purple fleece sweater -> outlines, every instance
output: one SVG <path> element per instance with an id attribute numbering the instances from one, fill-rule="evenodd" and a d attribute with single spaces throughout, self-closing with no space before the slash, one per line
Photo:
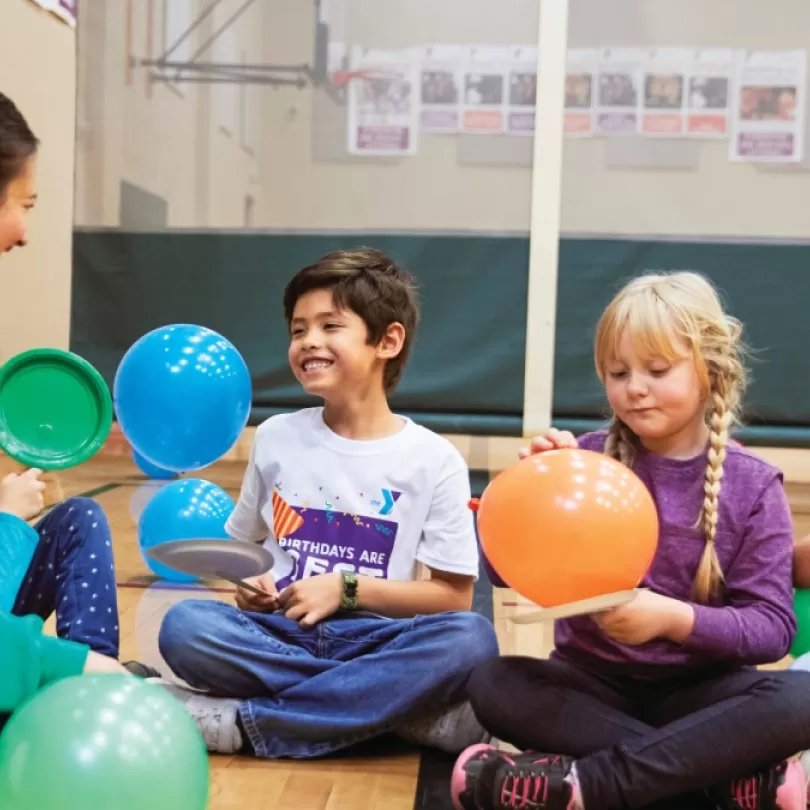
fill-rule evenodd
<path id="1" fill-rule="evenodd" d="M 682 645 L 661 638 L 635 647 L 610 640 L 587 615 L 556 622 L 554 656 L 590 667 L 622 670 L 638 677 L 666 677 L 680 671 L 716 665 L 754 665 L 780 660 L 788 651 L 796 630 L 792 589 L 793 525 L 780 471 L 761 458 L 736 444 L 728 447 L 720 493 L 716 549 L 725 578 L 725 592 L 717 605 L 695 605 L 694 631 Z M 653 495 L 658 511 L 660 525 L 658 551 L 641 587 L 687 602 L 705 543 L 703 531 L 694 527 L 702 504 L 706 454 L 687 460 L 672 460 L 640 449 L 634 469 Z M 603 452 L 606 433 L 602 431 L 583 435 L 578 439 L 579 448 Z"/>

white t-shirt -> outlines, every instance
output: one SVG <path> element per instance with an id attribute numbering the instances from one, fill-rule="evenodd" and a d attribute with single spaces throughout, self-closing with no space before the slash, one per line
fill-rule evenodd
<path id="1" fill-rule="evenodd" d="M 247 542 L 263 542 L 275 558 L 271 572 L 280 588 L 303 577 L 342 570 L 395 580 L 413 580 L 417 560 L 434 569 L 475 577 L 478 573 L 478 548 L 469 501 L 471 496 L 468 469 L 460 453 L 447 440 L 406 418 L 401 431 L 385 439 L 368 441 L 349 440 L 335 434 L 325 425 L 322 408 L 312 408 L 270 418 L 258 427 L 238 502 L 225 528 L 233 538 Z"/>

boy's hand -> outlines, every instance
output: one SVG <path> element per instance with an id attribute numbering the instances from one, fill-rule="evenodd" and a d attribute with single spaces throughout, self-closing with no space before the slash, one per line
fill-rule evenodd
<path id="1" fill-rule="evenodd" d="M 236 594 L 236 604 L 239 609 L 250 612 L 275 612 L 278 608 L 278 593 L 275 581 L 270 573 L 266 573 L 257 577 L 244 579 L 246 582 L 265 592 L 263 597 L 251 591 L 237 586 Z"/>
<path id="2" fill-rule="evenodd" d="M 0 511 L 15 515 L 23 520 L 27 521 L 37 516 L 44 509 L 44 498 L 43 493 L 46 487 L 46 483 L 38 479 L 43 471 L 33 468 L 23 473 L 6 475 L 0 482 Z"/>
<path id="3" fill-rule="evenodd" d="M 521 459 L 525 459 L 531 455 L 555 449 L 575 449 L 578 447 L 577 440 L 571 432 L 567 431 L 562 431 L 552 428 L 543 436 L 539 436 L 532 439 L 529 447 L 521 449 L 519 455 Z"/>
<path id="4" fill-rule="evenodd" d="M 297 621 L 304 627 L 311 627 L 338 611 L 340 606 L 342 591 L 342 578 L 337 572 L 309 577 L 291 584 L 279 594 L 279 605 L 284 611 L 287 618 Z"/>
<path id="5" fill-rule="evenodd" d="M 691 632 L 694 622 L 694 609 L 687 603 L 646 590 L 641 590 L 632 601 L 607 611 L 591 615 L 593 620 L 609 637 L 621 643 L 636 646 L 657 638 L 666 638 L 679 643 L 684 642 Z"/>

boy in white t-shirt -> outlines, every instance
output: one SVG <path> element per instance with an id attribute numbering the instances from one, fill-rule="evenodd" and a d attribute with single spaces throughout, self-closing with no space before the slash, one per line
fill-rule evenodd
<path id="1" fill-rule="evenodd" d="M 307 393 L 323 398 L 325 406 L 274 417 L 259 426 L 237 506 L 227 524 L 234 539 L 265 544 L 274 554 L 273 570 L 253 581 L 266 595 L 237 590 L 237 608 L 221 602 L 187 600 L 170 609 L 160 631 L 160 650 L 173 671 L 200 693 L 169 686 L 196 720 L 210 751 L 299 758 L 321 756 L 393 730 L 412 741 L 455 752 L 486 737 L 464 697 L 467 679 L 474 667 L 499 653 L 492 623 L 470 611 L 478 561 L 467 464 L 447 440 L 390 411 L 387 397 L 401 378 L 419 316 L 412 277 L 377 250 L 336 251 L 297 273 L 285 290 L 284 307 L 291 337 L 288 361 Z M 417 561 L 428 567 L 431 579 L 416 580 Z"/>

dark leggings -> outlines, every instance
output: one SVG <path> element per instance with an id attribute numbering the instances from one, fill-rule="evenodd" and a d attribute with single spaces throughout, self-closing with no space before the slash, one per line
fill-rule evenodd
<path id="1" fill-rule="evenodd" d="M 598 674 L 568 662 L 506 656 L 484 664 L 473 673 L 468 688 L 473 708 L 482 725 L 496 737 L 522 749 L 567 755 L 577 758 L 577 772 L 585 810 L 655 807 L 708 807 L 704 789 L 737 779 L 767 765 L 781 761 L 810 746 L 810 673 L 794 671 L 718 670 L 653 683 Z"/>

